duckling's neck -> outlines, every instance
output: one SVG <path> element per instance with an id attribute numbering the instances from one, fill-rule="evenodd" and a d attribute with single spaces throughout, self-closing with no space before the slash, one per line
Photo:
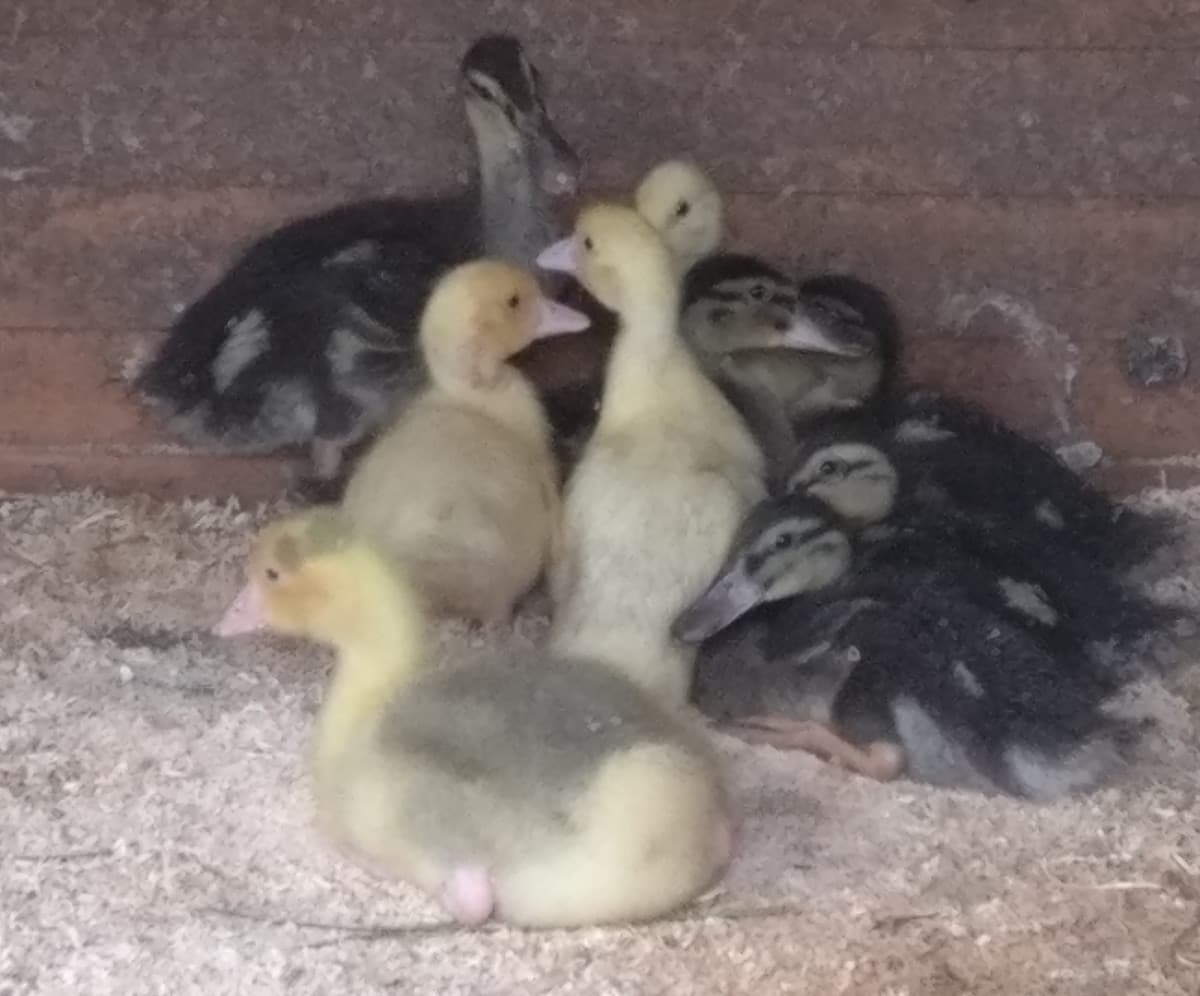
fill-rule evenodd
<path id="1" fill-rule="evenodd" d="M 423 624 L 414 594 L 405 590 L 388 565 L 374 557 L 364 566 L 363 577 L 369 582 L 361 586 L 354 619 L 348 621 L 345 637 L 336 642 L 337 663 L 318 718 L 314 749 L 314 761 L 318 783 L 323 784 L 336 775 L 338 764 L 359 737 L 372 727 L 399 689 L 417 673 L 423 661 Z"/>
<path id="2" fill-rule="evenodd" d="M 536 169 L 536 159 L 518 135 L 487 132 L 476 136 L 479 163 L 480 205 L 484 255 L 498 256 L 533 270 L 539 252 L 556 237 L 557 230 L 551 197 L 543 192 Z"/>
<path id="3" fill-rule="evenodd" d="M 477 412 L 501 424 L 517 435 L 539 447 L 549 447 L 549 427 L 542 405 L 528 379 L 506 362 L 501 368 L 498 381 L 484 388 L 477 387 L 462 379 L 436 372 L 432 376 L 434 388 L 441 399 Z"/>
<path id="4" fill-rule="evenodd" d="M 667 273 L 652 280 L 646 279 L 621 307 L 619 332 L 613 346 L 608 366 L 600 422 L 610 422 L 631 413 L 632 409 L 644 407 L 665 395 L 663 378 L 686 369 L 702 376 L 678 331 L 679 287 Z"/>

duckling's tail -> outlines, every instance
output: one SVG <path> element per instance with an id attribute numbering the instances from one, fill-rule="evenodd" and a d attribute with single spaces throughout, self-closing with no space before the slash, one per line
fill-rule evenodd
<path id="1" fill-rule="evenodd" d="M 732 851 L 732 827 L 718 773 L 708 759 L 668 744 L 644 744 L 612 757 L 570 811 L 570 824 L 578 829 L 577 836 L 555 853 L 535 857 L 506 874 L 496 883 L 499 914 L 511 922 L 534 927 L 563 927 L 642 920 L 666 914 L 693 899 L 713 883 L 727 865 Z"/>

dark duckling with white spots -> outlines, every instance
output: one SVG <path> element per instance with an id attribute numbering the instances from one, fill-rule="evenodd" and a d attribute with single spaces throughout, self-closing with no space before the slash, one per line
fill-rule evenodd
<path id="1" fill-rule="evenodd" d="M 577 157 L 555 127 L 545 107 L 541 77 L 516 39 L 501 34 L 477 38 L 464 56 L 459 71 L 466 114 L 474 137 L 478 176 L 474 189 L 424 199 L 396 197 L 353 203 L 289 223 L 250 246 L 219 281 L 184 312 L 133 384 L 134 392 L 166 414 L 171 429 L 182 438 L 228 450 L 262 452 L 308 446 L 316 479 L 328 482 L 338 475 L 345 452 L 372 432 L 427 380 L 414 334 L 430 286 L 446 269 L 484 254 L 532 268 L 537 252 L 558 234 L 555 200 L 576 190 L 579 168 Z"/>
<path id="2" fill-rule="evenodd" d="M 762 441 L 776 468 L 792 459 L 787 449 L 810 433 L 808 423 L 831 412 L 867 408 L 905 466 L 920 467 L 923 487 L 941 493 L 945 504 L 959 512 L 1003 520 L 1032 535 L 1067 545 L 1101 565 L 1127 570 L 1167 546 L 1177 533 L 1173 519 L 1131 509 L 1095 488 L 1064 464 L 1049 447 L 1014 430 L 992 414 L 966 401 L 900 383 L 901 325 L 891 302 L 879 288 L 851 276 L 827 274 L 797 284 L 762 262 L 744 256 L 721 267 L 719 257 L 694 269 L 688 282 L 693 341 L 703 340 L 711 361 L 725 378 L 748 384 L 758 399 L 756 427 L 768 426 L 772 437 Z M 765 300 L 775 309 L 768 321 L 777 324 L 791 318 L 818 324 L 830 344 L 823 350 L 762 349 L 758 344 L 764 329 L 751 320 Z M 761 412 L 775 404 L 774 420 Z"/>
<path id="3" fill-rule="evenodd" d="M 905 774 L 917 781 L 1044 800 L 1090 790 L 1104 783 L 1122 761 L 1123 748 L 1136 738 L 1134 725 L 1108 715 L 1103 707 L 1109 693 L 1077 675 L 1021 627 L 973 601 L 944 572 L 896 565 L 859 565 L 849 529 L 827 506 L 809 498 L 790 496 L 765 500 L 747 517 L 717 578 L 676 621 L 673 635 L 686 642 L 701 643 L 691 697 L 703 712 L 743 740 L 816 753 L 869 777 L 886 780 Z"/>

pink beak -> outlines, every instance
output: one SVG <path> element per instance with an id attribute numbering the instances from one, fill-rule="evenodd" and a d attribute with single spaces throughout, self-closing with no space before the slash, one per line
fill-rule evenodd
<path id="1" fill-rule="evenodd" d="M 578 273 L 578 249 L 576 240 L 574 236 L 570 236 L 549 246 L 540 253 L 536 261 L 538 266 L 546 270 L 562 272 L 574 275 Z"/>
<path id="2" fill-rule="evenodd" d="M 538 323 L 534 338 L 539 339 L 561 334 L 585 331 L 590 325 L 590 319 L 584 314 L 551 299 L 543 297 L 540 301 Z"/>
<path id="3" fill-rule="evenodd" d="M 244 587 L 213 629 L 215 636 L 227 637 L 260 631 L 266 628 L 265 605 L 261 587 L 258 583 L 251 581 Z"/>

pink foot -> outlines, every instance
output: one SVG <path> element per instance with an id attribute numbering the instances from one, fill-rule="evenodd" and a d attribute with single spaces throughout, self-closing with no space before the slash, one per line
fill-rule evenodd
<path id="1" fill-rule="evenodd" d="M 461 866 L 453 870 L 443 886 L 441 897 L 442 904 L 454 918 L 465 925 L 476 926 L 488 920 L 494 910 L 495 898 L 488 870 L 482 866 Z"/>

